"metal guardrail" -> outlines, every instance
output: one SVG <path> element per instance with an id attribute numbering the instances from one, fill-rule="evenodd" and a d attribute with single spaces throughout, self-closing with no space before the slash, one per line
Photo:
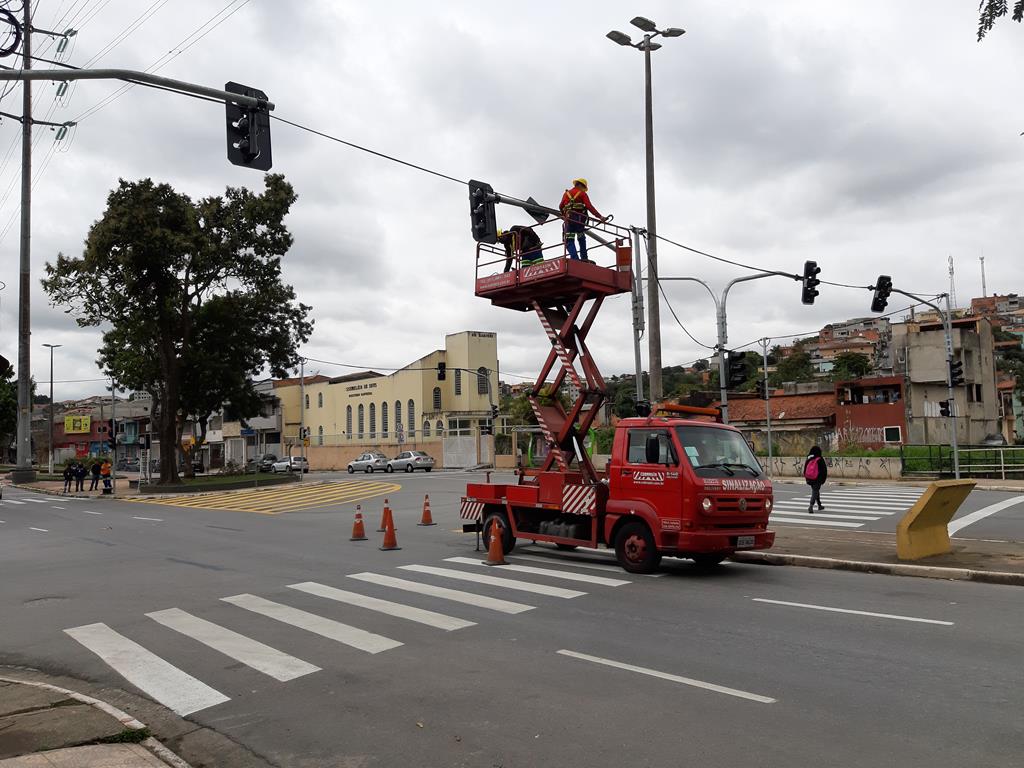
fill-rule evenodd
<path id="1" fill-rule="evenodd" d="M 958 450 L 961 476 L 1006 479 L 1024 479 L 1024 446 L 961 446 Z M 901 473 L 905 476 L 952 477 L 954 473 L 953 451 L 950 445 L 907 445 L 900 448 Z"/>

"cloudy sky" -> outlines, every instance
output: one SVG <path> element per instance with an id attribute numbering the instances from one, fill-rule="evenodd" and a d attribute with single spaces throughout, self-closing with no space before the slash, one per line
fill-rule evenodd
<path id="1" fill-rule="evenodd" d="M 955 257 L 959 303 L 981 294 L 979 257 L 984 255 L 989 293 L 1024 290 L 1019 187 L 1024 169 L 1024 107 L 1019 97 L 1024 27 L 1004 19 L 982 44 L 975 41 L 976 0 L 863 0 L 855 4 L 813 0 L 586 3 L 377 2 L 229 0 L 38 0 L 35 25 L 46 29 L 82 28 L 64 57 L 68 64 L 141 69 L 163 62 L 158 74 L 218 87 L 230 79 L 262 88 L 276 104 L 275 114 L 462 179 L 479 178 L 508 194 L 554 205 L 572 178 L 586 175 L 596 207 L 622 224 L 645 224 L 642 54 L 606 40 L 609 29 L 635 33 L 628 20 L 636 13 L 688 31 L 654 54 L 655 139 L 659 232 L 680 243 L 759 267 L 799 272 L 805 259 L 817 259 L 824 279 L 867 285 L 883 272 L 907 290 L 933 294 L 948 288 L 947 256 Z M 288 222 L 296 243 L 284 260 L 284 277 L 313 309 L 316 331 L 304 351 L 308 357 L 382 369 L 401 366 L 443 344 L 444 334 L 465 329 L 498 331 L 502 375 L 533 375 L 547 352 L 536 317 L 495 308 L 473 295 L 474 256 L 465 187 L 274 123 L 274 168 L 293 182 L 299 197 Z M 70 138 L 55 146 L 49 129 L 37 128 L 33 217 L 32 372 L 41 384 L 50 378 L 44 342 L 63 344 L 54 358 L 58 400 L 99 392 L 95 363 L 99 331 L 79 329 L 62 308 L 50 308 L 37 280 L 59 251 L 77 254 L 117 179 L 155 178 L 197 198 L 240 185 L 261 187 L 260 174 L 227 163 L 222 106 L 136 86 L 93 112 L 118 85 L 81 81 L 58 100 L 55 83 L 36 83 L 35 114 L 57 122 L 84 117 Z M 775 278 L 739 285 L 729 298 L 730 342 L 809 332 L 828 322 L 869 313 L 869 293 L 824 286 L 814 307 L 800 305 L 798 284 Z M 19 123 L 4 118 L 0 133 L 0 354 L 17 360 Z M 633 370 L 628 295 L 608 301 L 590 337 L 591 349 L 606 375 Z M 681 322 L 702 343 L 714 344 L 713 305 L 699 285 L 672 282 L 665 287 Z M 698 276 L 719 287 L 745 271 L 663 244 L 659 250 L 662 276 Z M 662 306 L 664 364 L 689 363 L 707 352 L 688 338 Z M 498 206 L 499 227 L 527 221 L 518 209 Z M 0 110 L 21 111 L 18 88 L 5 95 Z M 310 369 L 335 376 L 349 370 L 313 363 Z"/>

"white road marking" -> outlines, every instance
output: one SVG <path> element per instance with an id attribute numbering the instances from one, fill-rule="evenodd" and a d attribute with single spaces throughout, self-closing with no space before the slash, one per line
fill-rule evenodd
<path id="1" fill-rule="evenodd" d="M 602 665 L 612 667 L 719 693 L 760 703 L 767 704 L 775 703 L 776 699 L 732 688 L 680 676 L 630 664 L 568 650 L 563 649 L 556 652 L 561 655 Z"/>
<path id="2" fill-rule="evenodd" d="M 502 571 L 511 571 L 581 582 L 604 586 L 615 587 L 633 583 L 627 580 L 587 575 L 552 569 L 546 569 L 520 565 L 510 564 L 502 567 Z M 452 557 L 444 559 L 448 562 L 469 565 L 476 565 L 482 567 L 487 567 L 482 560 L 463 557 Z"/>
<path id="3" fill-rule="evenodd" d="M 1018 496 L 988 506 L 970 513 L 950 522 L 948 526 L 948 533 L 951 535 L 976 522 L 997 513 L 1002 510 L 1020 503 L 1024 503 L 1024 496 Z"/>
<path id="4" fill-rule="evenodd" d="M 872 612 L 792 602 L 759 598 L 752 598 L 752 601 L 771 604 L 833 612 L 889 619 L 949 626 L 954 626 L 953 622 L 944 621 L 899 615 Z"/>
<path id="5" fill-rule="evenodd" d="M 510 614 L 516 614 L 534 609 L 534 606 L 513 602 L 476 594 L 367 572 L 347 575 L 365 582 L 381 585 L 473 606 Z"/>
<path id="6" fill-rule="evenodd" d="M 583 562 L 578 558 L 563 555 L 539 556 L 517 554 L 513 556 L 513 561 L 527 561 L 551 564 L 559 564 L 570 565 L 575 568 L 582 568 L 601 571 L 623 573 L 622 568 L 617 565 L 587 562 Z M 666 574 L 631 574 L 632 577 L 639 576 L 650 578 L 661 578 Z"/>
<path id="7" fill-rule="evenodd" d="M 516 580 L 493 577 L 438 567 L 419 565 L 405 565 L 398 568 L 412 571 L 471 582 L 477 584 L 498 587 L 567 599 L 583 596 L 587 593 L 577 591 L 537 584 Z"/>
<path id="8" fill-rule="evenodd" d="M 48 500 L 45 500 L 28 497 L 21 497 L 25 502 L 45 504 L 50 503 Z"/>
<path id="9" fill-rule="evenodd" d="M 469 621 L 439 613 L 343 590 L 313 582 L 298 583 L 287 586 L 306 593 L 390 615 L 448 631 L 474 626 L 475 622 Z"/>
<path id="10" fill-rule="evenodd" d="M 772 514 L 770 517 L 770 523 L 787 523 L 805 525 L 803 524 L 818 525 L 829 525 L 837 527 L 857 528 L 861 527 L 864 523 L 858 523 L 812 519 L 817 517 L 817 515 L 809 515 L 805 518 L 798 519 L 779 516 Z"/>
<path id="11" fill-rule="evenodd" d="M 54 509 L 63 510 L 66 508 L 64 507 L 55 505 L 54 508 Z"/>
<path id="12" fill-rule="evenodd" d="M 35 527 L 29 527 L 29 530 L 31 530 L 39 532 L 50 532 L 48 531 L 50 530 L 41 528 Z"/>
<path id="13" fill-rule="evenodd" d="M 161 624 L 214 649 L 233 659 L 283 682 L 291 680 L 320 670 L 320 668 L 238 633 L 176 608 L 164 610 L 145 614 Z"/>
<path id="14" fill-rule="evenodd" d="M 311 613 L 249 594 L 220 598 L 226 602 L 251 611 L 373 654 L 392 649 L 404 643 Z"/>
<path id="15" fill-rule="evenodd" d="M 18 505 L 22 505 L 26 502 L 13 499 L 7 499 L 4 503 Z"/>
<path id="16" fill-rule="evenodd" d="M 789 509 L 779 510 L 779 513 L 791 516 L 812 516 L 815 518 L 849 520 L 876 521 L 882 518 L 879 516 L 852 514 L 837 514 L 826 511 L 831 508 L 828 508 L 824 511 L 809 512 L 805 509 Z"/>
<path id="17" fill-rule="evenodd" d="M 163 522 L 163 519 L 154 518 L 148 517 L 137 516 L 133 516 L 133 519 L 145 521 Z"/>
<path id="18" fill-rule="evenodd" d="M 93 515 L 102 515 L 105 513 L 93 511 L 87 510 L 81 510 L 83 513 Z"/>
<path id="19" fill-rule="evenodd" d="M 829 496 L 823 496 L 821 500 L 826 507 L 832 506 L 850 510 L 880 511 L 884 510 L 895 511 L 904 511 L 913 505 L 906 505 L 881 504 L 854 500 L 844 500 Z M 810 502 L 809 498 L 788 500 L 777 502 L 775 506 L 785 505 L 806 507 Z"/>
<path id="20" fill-rule="evenodd" d="M 115 671 L 135 686 L 180 715 L 186 715 L 231 700 L 226 696 L 210 687 L 102 623 L 97 623 L 63 630 L 70 636 L 99 657 Z"/>

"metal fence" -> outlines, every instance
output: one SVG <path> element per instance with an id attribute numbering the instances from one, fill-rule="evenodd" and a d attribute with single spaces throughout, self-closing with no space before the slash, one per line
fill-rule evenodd
<path id="1" fill-rule="evenodd" d="M 1006 446 L 961 446 L 958 451 L 961 476 L 996 479 L 1024 479 L 1024 447 Z M 952 448 L 948 445 L 904 445 L 900 451 L 902 476 L 953 477 L 954 473 Z"/>

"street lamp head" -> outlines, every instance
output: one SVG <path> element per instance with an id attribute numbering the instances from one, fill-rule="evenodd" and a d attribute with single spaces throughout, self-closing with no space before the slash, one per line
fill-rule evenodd
<path id="1" fill-rule="evenodd" d="M 643 46 L 646 50 L 655 51 L 662 47 L 661 43 L 651 42 L 644 46 Z"/>
<path id="2" fill-rule="evenodd" d="M 653 33 L 657 31 L 657 28 L 654 22 L 644 17 L 638 16 L 631 19 L 631 24 L 648 33 Z"/>
<path id="3" fill-rule="evenodd" d="M 631 38 L 627 35 L 621 32 L 613 30 L 607 33 L 606 37 L 622 46 L 631 46 L 632 44 Z"/>
<path id="4" fill-rule="evenodd" d="M 685 30 L 680 28 L 670 27 L 662 32 L 662 36 L 667 37 L 677 37 L 681 36 L 685 34 Z"/>
<path id="5" fill-rule="evenodd" d="M 52 349 L 58 348 L 64 345 L 59 344 L 55 344 L 43 343 L 42 346 Z"/>

